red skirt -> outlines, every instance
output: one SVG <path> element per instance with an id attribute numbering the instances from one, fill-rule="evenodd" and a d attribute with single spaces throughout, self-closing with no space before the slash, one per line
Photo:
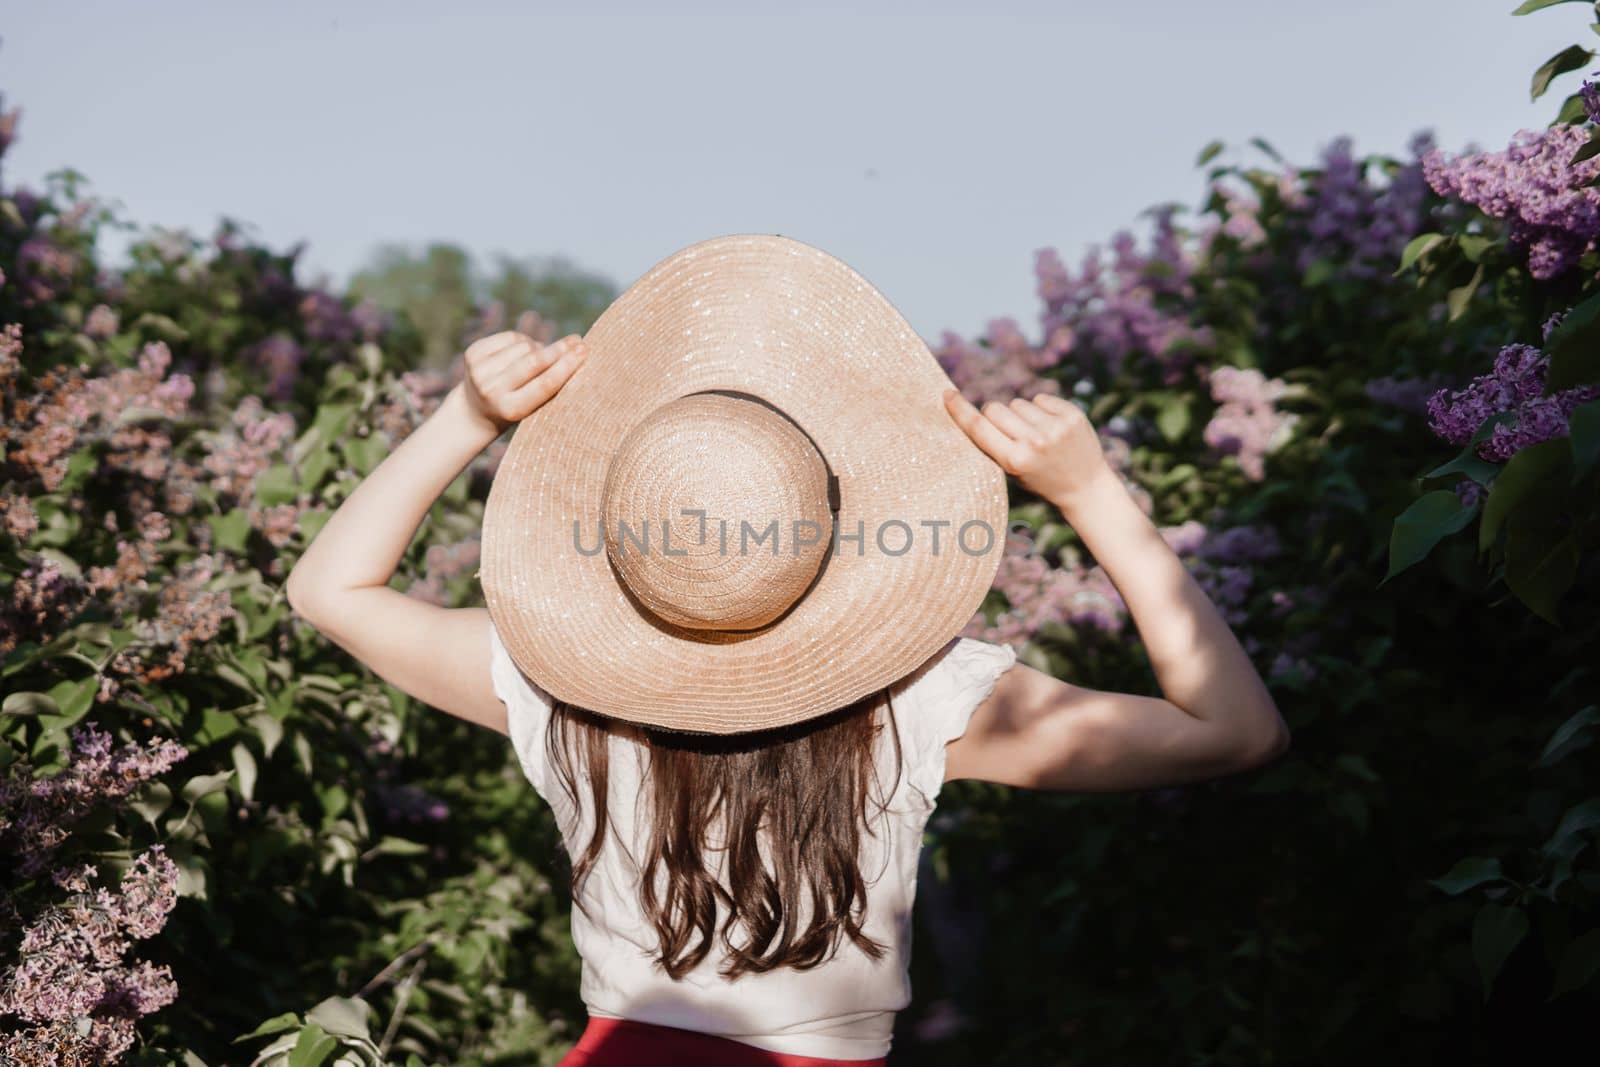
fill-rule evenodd
<path id="1" fill-rule="evenodd" d="M 885 1067 L 887 1059 L 842 1060 L 777 1053 L 717 1035 L 624 1019 L 591 1016 L 576 1046 L 560 1061 L 558 1067 Z"/>

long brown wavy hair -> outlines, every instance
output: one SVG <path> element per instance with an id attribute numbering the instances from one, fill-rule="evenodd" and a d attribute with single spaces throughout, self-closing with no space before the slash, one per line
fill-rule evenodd
<path id="1" fill-rule="evenodd" d="M 728 958 L 718 971 L 730 980 L 783 967 L 807 970 L 835 955 L 845 937 L 876 961 L 886 947 L 863 932 L 867 890 L 857 861 L 862 828 L 876 837 L 867 814 L 875 740 L 886 725 L 874 714 L 881 700 L 899 769 L 902 755 L 891 696 L 884 689 L 836 711 L 791 726 L 733 735 L 688 734 L 622 724 L 574 705 L 555 701 L 546 749 L 563 788 L 575 806 L 581 803 L 574 754 L 579 758 L 595 817 L 595 833 L 571 867 L 573 904 L 583 909 L 578 889 L 599 858 L 607 836 L 608 738 L 619 730 L 648 749 L 640 800 L 652 807 L 641 880 L 644 911 L 660 937 L 659 965 L 676 980 L 705 960 L 719 933 Z M 726 835 L 729 886 L 720 884 L 705 865 L 706 831 L 720 815 Z M 798 905 L 808 898 L 812 906 L 808 925 L 798 930 Z M 763 832 L 773 865 L 769 872 L 757 844 Z M 657 871 L 666 870 L 665 897 L 657 895 Z M 720 930 L 715 929 L 719 902 L 729 910 Z M 739 927 L 748 933 L 740 944 L 732 936 Z M 880 812 L 899 781 L 885 792 Z"/>

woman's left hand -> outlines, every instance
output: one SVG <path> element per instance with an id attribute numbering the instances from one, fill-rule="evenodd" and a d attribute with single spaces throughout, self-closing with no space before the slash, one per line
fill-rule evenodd
<path id="1" fill-rule="evenodd" d="M 547 346 L 520 332 L 505 331 L 476 340 L 465 351 L 466 374 L 461 387 L 470 408 L 500 431 L 518 423 L 554 397 L 586 358 L 587 346 L 580 334 L 570 334 Z"/>

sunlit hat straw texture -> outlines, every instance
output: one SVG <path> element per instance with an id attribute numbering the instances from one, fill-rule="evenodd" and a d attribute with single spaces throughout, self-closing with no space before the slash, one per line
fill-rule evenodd
<path id="1" fill-rule="evenodd" d="M 522 673 L 558 699 L 628 722 L 688 733 L 729 734 L 794 724 L 840 708 L 914 671 L 962 630 L 990 590 L 1006 540 L 1007 500 L 1004 473 L 954 424 L 941 399 L 950 381 L 927 346 L 888 300 L 852 268 L 816 247 L 777 235 L 737 234 L 692 244 L 657 263 L 616 299 L 588 330 L 586 363 L 553 399 L 520 423 L 496 472 L 484 518 L 481 579 L 493 625 Z"/>

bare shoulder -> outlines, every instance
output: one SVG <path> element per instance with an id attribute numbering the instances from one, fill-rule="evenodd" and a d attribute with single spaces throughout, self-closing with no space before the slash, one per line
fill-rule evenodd
<path id="1" fill-rule="evenodd" d="M 1000 676 L 990 696 L 974 711 L 966 732 L 947 746 L 946 780 L 973 779 L 1033 789 L 1086 791 L 1142 788 L 1238 767 L 1233 751 L 1209 764 L 1202 758 L 1215 743 L 1202 723 L 1163 698 L 1092 689 L 1071 684 L 1020 662 Z"/>
<path id="2" fill-rule="evenodd" d="M 948 743 L 945 780 L 974 779 L 1027 787 L 1036 785 L 1042 757 L 1035 749 L 1038 743 L 1041 723 L 1067 700 L 1077 687 L 1019 661 L 999 676 L 991 693 L 974 711 L 964 734 Z"/>

